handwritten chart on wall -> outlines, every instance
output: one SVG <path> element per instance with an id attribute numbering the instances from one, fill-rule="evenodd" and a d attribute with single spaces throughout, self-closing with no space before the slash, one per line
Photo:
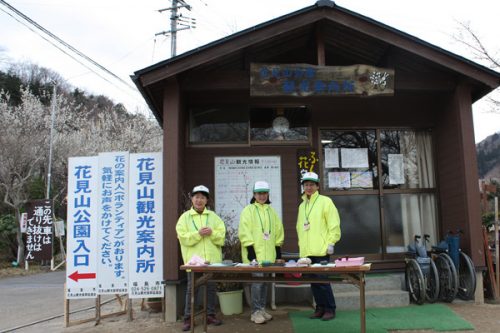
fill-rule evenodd
<path id="1" fill-rule="evenodd" d="M 239 222 L 239 216 L 243 208 L 250 203 L 253 193 L 253 186 L 256 180 L 262 180 L 267 181 L 270 185 L 270 200 L 279 217 L 282 219 L 281 169 L 281 162 L 279 156 L 244 156 L 236 157 L 233 156 L 229 157 L 215 157 L 215 210 L 220 217 L 228 224 L 236 229 Z"/>

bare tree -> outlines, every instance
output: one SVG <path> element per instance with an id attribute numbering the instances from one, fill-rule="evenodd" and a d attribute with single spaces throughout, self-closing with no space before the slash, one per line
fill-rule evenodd
<path id="1" fill-rule="evenodd" d="M 162 131 L 157 122 L 142 115 L 129 114 L 122 105 L 115 105 L 104 96 L 96 96 L 96 103 L 86 103 L 74 98 L 62 88 L 56 99 L 52 164 L 51 170 L 52 176 L 51 197 L 57 205 L 65 200 L 67 188 L 67 161 L 70 156 L 89 156 L 108 151 L 126 151 L 135 152 L 162 151 Z M 48 161 L 52 105 L 43 102 L 43 100 L 51 100 L 50 92 L 42 91 L 38 95 L 27 86 L 21 88 L 20 103 L 9 103 L 9 93 L 0 90 L 0 201 L 15 212 L 16 220 L 20 221 L 21 212 L 27 201 L 34 199 L 30 194 L 30 187 L 34 179 L 46 180 Z M 35 79 L 51 85 L 50 79 L 58 78 L 50 72 L 27 66 L 23 68 L 28 79 Z M 18 223 L 17 228 L 18 256 L 17 261 L 22 264 L 24 257 L 24 247 Z"/>
<path id="2" fill-rule="evenodd" d="M 8 105 L 8 96 L 2 92 L 0 96 L 0 192 L 4 204 L 12 208 L 15 212 L 16 220 L 20 221 L 20 211 L 22 207 L 29 199 L 29 186 L 33 176 L 38 172 L 45 157 L 43 148 L 46 141 L 48 116 L 41 102 L 27 90 L 22 90 L 22 104 L 16 107 Z M 24 247 L 19 224 L 17 228 L 18 254 L 18 263 L 23 261 Z"/>
<path id="3" fill-rule="evenodd" d="M 458 22 L 459 28 L 457 33 L 452 36 L 455 41 L 464 46 L 470 52 L 472 57 L 477 61 L 490 68 L 497 71 L 500 69 L 500 56 L 498 55 L 498 51 L 491 51 L 484 42 L 482 37 L 476 32 L 474 30 L 469 22 Z M 494 93 L 487 97 L 488 101 L 491 103 L 491 112 L 500 113 L 500 102 L 499 89 L 496 89 Z"/>

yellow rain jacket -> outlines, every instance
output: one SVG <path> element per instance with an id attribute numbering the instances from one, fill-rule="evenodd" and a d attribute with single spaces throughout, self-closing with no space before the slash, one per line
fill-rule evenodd
<path id="1" fill-rule="evenodd" d="M 300 257 L 317 256 L 326 256 L 328 245 L 337 243 L 340 239 L 341 235 L 340 224 L 340 218 L 337 209 L 330 198 L 322 195 L 321 196 L 317 190 L 308 201 L 306 194 L 302 196 L 303 201 L 299 207 L 296 229 L 298 236 L 300 253 Z M 309 223 L 309 230 L 305 230 L 304 226 L 306 219 Z"/>
<path id="2" fill-rule="evenodd" d="M 224 243 L 226 230 L 224 223 L 216 213 L 205 208 L 201 215 L 192 208 L 180 216 L 176 225 L 176 232 L 180 243 L 183 260 L 185 264 L 190 260 L 193 255 L 197 255 L 212 263 L 222 263 L 222 252 L 221 248 Z M 212 234 L 209 236 L 202 237 L 198 231 L 205 226 L 212 228 Z"/>
<path id="3" fill-rule="evenodd" d="M 261 204 L 256 202 L 246 206 L 241 213 L 240 218 L 238 233 L 242 248 L 241 253 L 243 262 L 248 263 L 247 251 L 246 247 L 253 246 L 256 254 L 257 262 L 266 261 L 275 262 L 276 258 L 275 246 L 281 247 L 284 241 L 284 232 L 282 223 L 275 210 L 269 204 Z M 269 234 L 269 240 L 264 239 L 265 234 Z"/>

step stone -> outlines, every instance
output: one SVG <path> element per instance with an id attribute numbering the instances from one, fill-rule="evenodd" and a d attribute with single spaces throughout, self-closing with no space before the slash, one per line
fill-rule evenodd
<path id="1" fill-rule="evenodd" d="M 408 292 L 401 290 L 374 290 L 365 292 L 365 308 L 376 308 L 395 307 L 408 306 L 410 302 Z M 335 297 L 337 309 L 342 310 L 358 310 L 360 306 L 359 301 L 359 292 L 344 292 L 342 293 L 336 293 Z"/>
<path id="2" fill-rule="evenodd" d="M 410 301 L 408 292 L 404 290 L 404 274 L 397 273 L 379 275 L 377 274 L 366 276 L 365 293 L 365 302 L 366 308 L 375 307 L 396 307 L 409 305 Z M 359 309 L 359 289 L 355 286 L 348 284 L 332 284 L 332 288 L 335 296 L 337 308 L 340 310 L 355 310 Z M 311 303 L 312 296 L 309 288 L 298 288 L 289 287 L 285 288 L 276 288 L 276 304 L 290 303 L 294 304 L 303 303 Z"/>

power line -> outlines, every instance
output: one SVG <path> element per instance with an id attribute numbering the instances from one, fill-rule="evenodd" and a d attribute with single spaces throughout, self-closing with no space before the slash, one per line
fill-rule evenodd
<path id="1" fill-rule="evenodd" d="M 136 93 L 137 89 L 121 78 L 83 53 L 46 29 L 36 22 L 3 0 L 0 0 L 1 5 L 2 4 L 29 24 L 29 26 L 4 10 L 3 11 L 20 23 L 24 25 L 65 54 L 69 56 L 80 64 L 111 84 L 114 84 L 88 66 L 55 43 L 31 28 L 32 26 L 51 38 L 85 60 L 89 62 L 96 67 L 116 79 Z"/>
<path id="2" fill-rule="evenodd" d="M 15 20 L 26 27 L 33 32 L 43 39 L 62 52 L 67 55 L 71 58 L 90 71 L 94 73 L 100 77 L 107 82 L 111 84 L 116 87 L 113 83 L 106 78 L 100 74 L 96 72 L 90 67 L 79 59 L 75 57 L 71 54 L 69 53 L 58 45 L 53 42 L 53 41 L 42 35 L 24 22 L 19 20 L 18 18 L 7 12 L 3 9 L 0 8 L 0 10 L 10 16 Z"/>

